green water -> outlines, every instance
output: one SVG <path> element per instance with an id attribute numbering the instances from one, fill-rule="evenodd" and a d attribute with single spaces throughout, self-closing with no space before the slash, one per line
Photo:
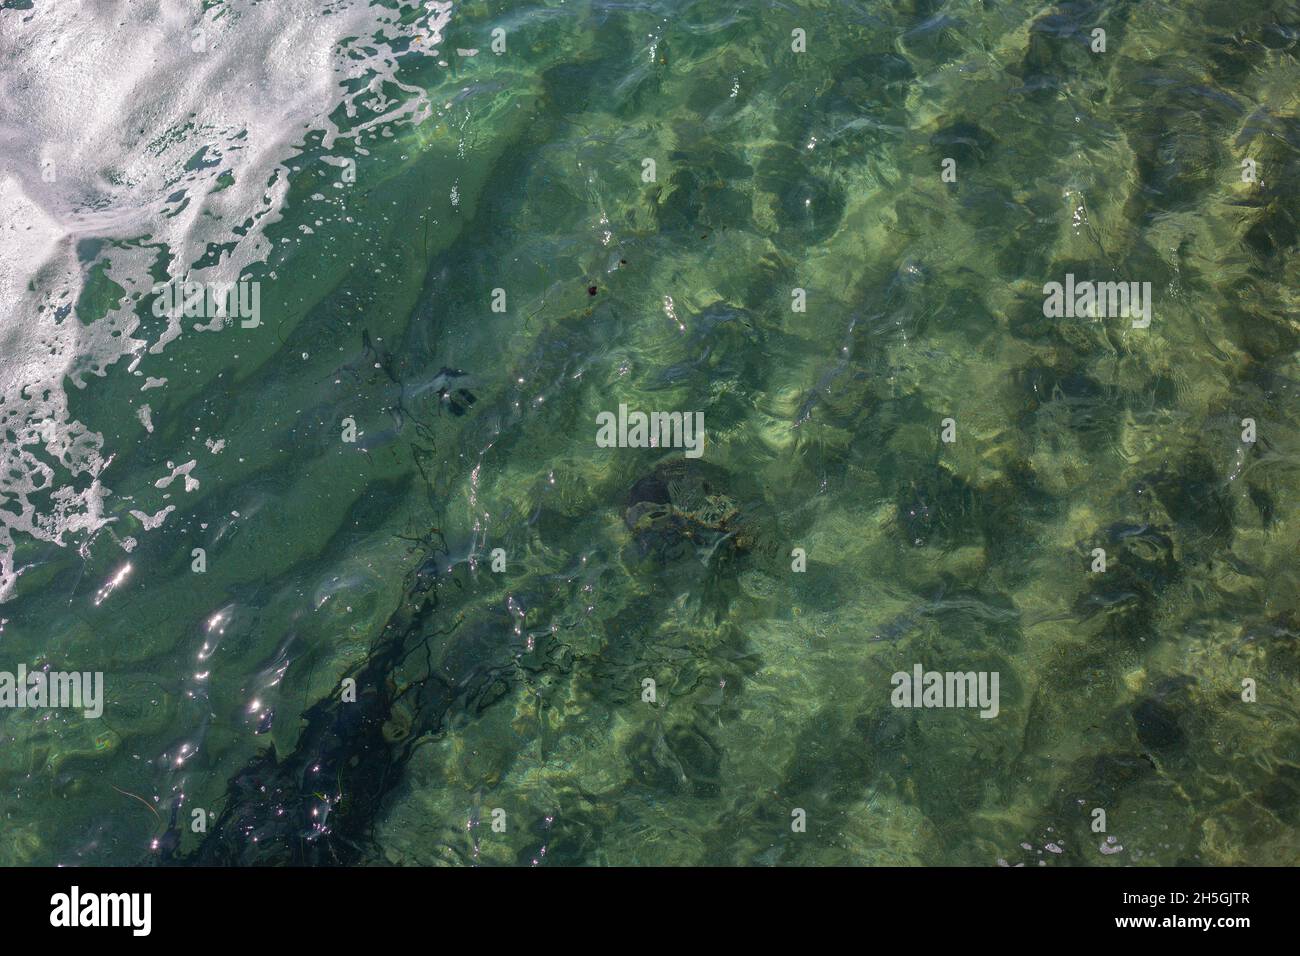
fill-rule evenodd
<path id="1" fill-rule="evenodd" d="M 263 227 L 268 249 L 243 275 L 261 282 L 261 327 L 182 336 L 69 390 L 70 415 L 103 437 L 106 526 L 49 546 L 14 533 L 23 574 L 0 614 L 0 663 L 104 672 L 107 702 L 99 720 L 69 710 L 0 712 L 0 863 L 291 862 L 394 864 L 1118 865 L 1291 864 L 1300 859 L 1300 589 L 1297 585 L 1297 216 L 1300 212 L 1300 6 L 1283 2 L 812 2 L 780 4 L 639 2 L 457 4 L 438 56 L 410 43 L 383 95 L 431 102 L 428 120 L 333 117 L 355 140 L 286 133 L 281 216 Z M 680 449 L 598 447 L 597 415 L 629 409 L 704 413 L 704 457 L 684 467 Z M 894 707 L 891 674 L 923 669 L 999 674 L 999 712 Z M 1151 326 L 1119 316 L 1045 317 L 1043 284 L 1076 279 L 1151 283 Z M 117 295 L 87 248 L 85 285 L 70 321 L 92 329 Z M 351 676 L 365 697 L 384 699 L 378 724 L 348 726 L 340 687 Z M 258 790 L 270 753 L 296 791 Z M 142 300 L 136 336 L 153 344 L 164 328 Z M 197 488 L 155 484 L 192 459 Z M 638 519 L 671 485 L 673 517 Z M 355 183 L 323 156 L 355 160 Z M 140 373 L 168 381 L 142 394 Z M 157 529 L 140 521 L 175 505 Z"/>

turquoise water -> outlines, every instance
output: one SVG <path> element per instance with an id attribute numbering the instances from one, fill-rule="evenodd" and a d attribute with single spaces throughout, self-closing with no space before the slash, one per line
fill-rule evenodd
<path id="1" fill-rule="evenodd" d="M 515 3 L 10 3 L 1 3 L 0 230 L 0 668 L 103 674 L 102 715 L 70 707 L 0 707 L 0 864 L 1288 865 L 1300 859 L 1300 618 L 1294 498 L 1300 438 L 1296 391 L 1300 5 L 1213 2 Z M 916 669 L 997 678 L 996 706 L 901 707 L 896 685 Z M 601 441 L 601 417 L 621 410 L 702 415 L 704 441 Z M 169 314 L 166 282 L 240 283 L 228 313 Z M 1136 283 L 1129 315 L 1108 298 L 1050 315 L 1048 283 Z"/>

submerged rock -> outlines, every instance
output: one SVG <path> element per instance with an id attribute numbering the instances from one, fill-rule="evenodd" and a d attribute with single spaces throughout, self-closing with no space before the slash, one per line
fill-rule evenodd
<path id="1" fill-rule="evenodd" d="M 775 552 L 774 526 L 764 520 L 761 497 L 735 488 L 735 483 L 724 469 L 695 459 L 671 458 L 657 464 L 652 471 L 632 484 L 626 501 L 624 519 L 641 555 L 664 565 L 693 555 L 707 565 L 719 554 L 735 555 L 753 552 L 768 555 Z"/>

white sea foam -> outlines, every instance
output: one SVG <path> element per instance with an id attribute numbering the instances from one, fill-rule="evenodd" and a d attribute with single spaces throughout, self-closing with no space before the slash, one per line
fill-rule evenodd
<path id="1" fill-rule="evenodd" d="M 325 149 L 383 123 L 424 121 L 431 109 L 423 91 L 401 82 L 396 50 L 417 35 L 431 52 L 451 18 L 451 3 L 421 3 L 418 17 L 402 25 L 400 12 L 359 0 L 235 0 L 206 6 L 193 0 L 50 0 L 30 10 L 0 9 L 0 101 L 7 105 L 0 117 L 0 603 L 11 597 L 16 583 L 15 532 L 66 546 L 70 536 L 93 532 L 112 520 L 111 491 L 100 481 L 114 455 L 91 425 L 70 418 L 65 381 L 81 388 L 125 357 L 133 372 L 146 352 L 158 353 L 185 330 L 180 316 L 150 335 L 141 330 L 137 309 L 155 282 L 150 269 L 199 282 L 232 282 L 271 251 L 263 230 L 280 217 L 291 161 L 309 131 L 320 131 Z M 71 313 L 91 273 L 100 268 L 126 295 L 104 315 L 76 316 Z M 328 118 L 341 107 L 351 120 L 361 104 L 379 114 L 342 131 Z M 230 245 L 218 264 L 197 265 L 211 245 Z"/>

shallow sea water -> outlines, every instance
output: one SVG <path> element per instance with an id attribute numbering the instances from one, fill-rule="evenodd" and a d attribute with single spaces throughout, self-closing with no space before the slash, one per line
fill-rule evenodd
<path id="1" fill-rule="evenodd" d="M 1300 592 L 1297 569 L 1300 102 L 1300 5 L 1290 2 L 673 2 L 368 3 L 357 0 L 5 3 L 0 12 L 0 667 L 104 673 L 104 712 L 0 707 L 0 865 L 132 863 L 1090 865 L 1295 864 L 1300 858 Z M 599 447 L 597 416 L 620 409 L 704 413 L 703 457 L 666 447 Z M 914 668 L 999 675 L 998 710 L 895 707 L 891 676 Z M 1150 283 L 1150 327 L 1116 315 L 1045 316 L 1044 284 L 1077 280 Z M 258 284 L 258 319 L 159 315 L 155 287 L 170 278 Z"/>

